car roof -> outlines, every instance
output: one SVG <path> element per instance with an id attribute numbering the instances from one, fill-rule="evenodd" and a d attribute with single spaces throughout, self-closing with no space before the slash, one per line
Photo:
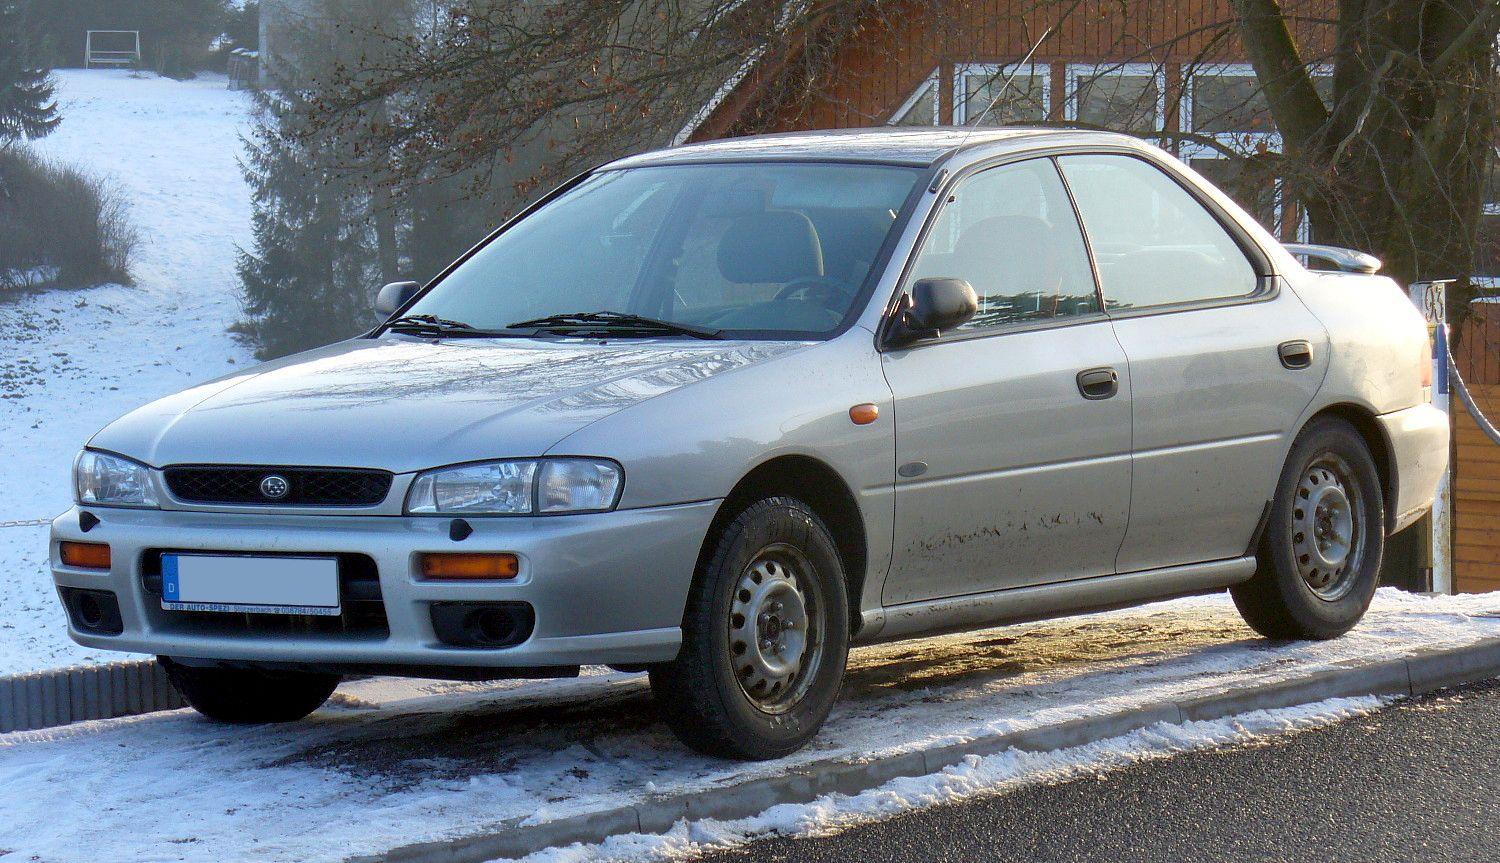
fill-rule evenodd
<path id="1" fill-rule="evenodd" d="M 1011 144 L 1030 147 L 1051 138 L 1075 143 L 1081 138 L 1116 141 L 1125 137 L 1110 133 L 1039 127 L 885 127 L 827 130 L 746 136 L 691 144 L 629 156 L 603 166 L 610 169 L 686 163 L 783 160 L 792 161 L 844 161 L 928 167 L 960 150 L 984 145 Z"/>

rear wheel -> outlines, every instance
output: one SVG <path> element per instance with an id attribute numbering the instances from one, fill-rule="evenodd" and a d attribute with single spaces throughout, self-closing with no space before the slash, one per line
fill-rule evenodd
<path id="1" fill-rule="evenodd" d="M 684 619 L 682 647 L 676 660 L 650 669 L 651 685 L 669 726 L 689 747 L 716 756 L 745 759 L 774 759 L 798 750 L 817 733 L 837 698 L 847 657 L 848 613 L 841 562 L 828 529 L 806 503 L 787 497 L 770 497 L 748 506 L 720 532 L 694 582 Z"/>
<path id="2" fill-rule="evenodd" d="M 1365 441 L 1349 423 L 1332 417 L 1315 420 L 1297 438 L 1281 476 L 1266 529 L 1257 555 L 1259 567 L 1252 579 L 1230 589 L 1242 617 L 1258 632 L 1271 638 L 1322 639 L 1334 638 L 1352 628 L 1364 614 L 1377 587 L 1384 548 L 1384 505 L 1378 473 Z"/>
<path id="3" fill-rule="evenodd" d="M 340 675 L 309 672 L 191 666 L 160 656 L 159 661 L 176 689 L 190 706 L 212 720 L 231 723 L 274 723 L 301 720 L 324 704 L 340 681 Z"/>

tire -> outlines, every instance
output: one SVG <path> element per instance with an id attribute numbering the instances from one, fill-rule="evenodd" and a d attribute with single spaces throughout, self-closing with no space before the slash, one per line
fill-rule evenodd
<path id="1" fill-rule="evenodd" d="M 1258 568 L 1252 579 L 1230 588 L 1233 599 L 1244 620 L 1261 635 L 1277 639 L 1331 639 L 1348 631 L 1364 616 L 1378 584 L 1385 543 L 1385 511 L 1380 479 L 1368 447 L 1358 432 L 1344 420 L 1328 417 L 1309 423 L 1294 443 L 1281 476 L 1257 556 Z"/>
<path id="2" fill-rule="evenodd" d="M 801 748 L 816 735 L 836 701 L 843 677 L 848 651 L 849 615 L 843 568 L 830 532 L 805 502 L 777 495 L 748 505 L 710 540 L 689 595 L 683 621 L 683 643 L 676 660 L 650 668 L 651 687 L 668 725 L 687 746 L 708 755 L 745 760 L 780 758 Z"/>
<path id="3" fill-rule="evenodd" d="M 291 722 L 304 718 L 326 702 L 340 681 L 340 675 L 309 672 L 190 666 L 173 661 L 170 657 L 157 657 L 174 687 L 189 705 L 207 718 L 221 722 L 238 724 Z"/>

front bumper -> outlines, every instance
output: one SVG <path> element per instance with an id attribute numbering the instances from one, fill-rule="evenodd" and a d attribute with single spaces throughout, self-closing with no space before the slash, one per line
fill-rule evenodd
<path id="1" fill-rule="evenodd" d="M 92 634 L 70 619 L 70 635 L 76 642 L 93 648 L 214 660 L 361 666 L 516 668 L 661 662 L 674 657 L 680 644 L 682 614 L 698 556 L 718 500 L 664 507 L 551 517 L 468 518 L 474 533 L 460 542 L 449 537 L 450 518 L 195 512 L 74 507 L 52 522 L 51 565 L 57 587 L 112 592 L 119 601 L 119 635 Z M 163 610 L 149 586 L 153 563 L 161 550 L 272 554 L 333 554 L 369 557 L 377 573 L 385 626 L 369 628 L 308 627 L 312 631 L 267 627 L 252 614 L 185 614 Z M 525 602 L 535 611 L 535 627 L 524 643 L 502 648 L 455 647 L 441 642 L 434 632 L 431 609 L 438 602 Z M 520 556 L 520 574 L 509 581 L 461 583 L 422 581 L 415 572 L 417 554 L 436 551 L 511 552 Z M 58 552 L 61 541 L 104 542 L 111 546 L 112 568 L 107 572 L 63 566 Z M 85 533 L 79 521 L 83 508 L 100 521 Z"/>

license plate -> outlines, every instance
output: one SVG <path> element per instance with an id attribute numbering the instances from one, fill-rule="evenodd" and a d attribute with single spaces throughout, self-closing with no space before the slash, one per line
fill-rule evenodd
<path id="1" fill-rule="evenodd" d="M 162 555 L 162 607 L 166 610 L 335 616 L 341 614 L 337 560 L 331 557 L 243 556 L 170 554 Z"/>

